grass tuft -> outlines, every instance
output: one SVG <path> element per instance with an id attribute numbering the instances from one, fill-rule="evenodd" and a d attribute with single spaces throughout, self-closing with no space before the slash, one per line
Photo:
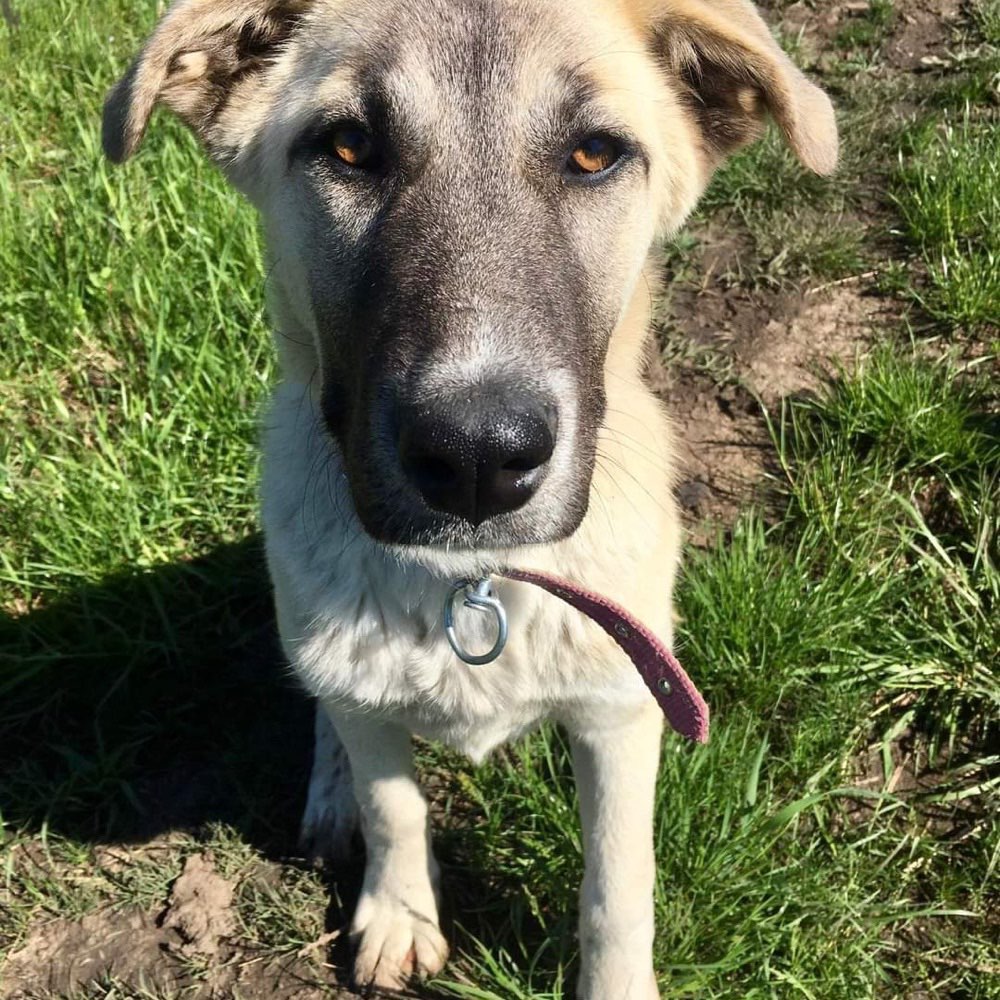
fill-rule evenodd
<path id="1" fill-rule="evenodd" d="M 857 16 L 849 19 L 836 35 L 835 44 L 841 49 L 846 51 L 874 47 L 883 41 L 892 27 L 896 17 L 896 12 L 893 0 L 869 0 L 868 7 Z"/>
<path id="2" fill-rule="evenodd" d="M 895 181 L 894 198 L 902 218 L 904 235 L 921 254 L 927 273 L 926 288 L 917 295 L 930 316 L 955 326 L 970 328 L 1000 324 L 1000 131 L 992 121 L 975 121 L 967 110 L 963 118 L 940 129 L 929 127 L 911 134 L 911 142 L 901 155 Z"/>
<path id="3" fill-rule="evenodd" d="M 1000 0 L 971 0 L 970 9 L 971 18 L 975 27 L 983 41 L 995 46 L 1000 46 Z"/>

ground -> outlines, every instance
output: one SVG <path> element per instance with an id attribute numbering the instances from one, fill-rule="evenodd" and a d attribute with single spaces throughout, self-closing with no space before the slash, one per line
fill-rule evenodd
<path id="1" fill-rule="evenodd" d="M 695 749 L 666 736 L 656 837 L 659 871 L 657 965 L 664 997 L 1000 998 L 998 771 L 1000 552 L 1000 9 L 994 0 L 869 0 L 786 4 L 773 0 L 764 9 L 780 41 L 835 97 L 844 137 L 843 166 L 830 182 L 807 177 L 771 134 L 719 175 L 694 220 L 664 251 L 664 287 L 649 378 L 673 413 L 685 459 L 677 491 L 691 537 L 679 593 L 679 652 L 714 708 L 712 743 Z M 69 0 L 4 1 L 0 31 L 0 823 L 0 999 L 349 997 L 345 926 L 358 885 L 358 864 L 318 871 L 297 855 L 295 836 L 309 759 L 310 710 L 280 663 L 255 521 L 256 415 L 272 371 L 254 220 L 176 126 L 160 118 L 145 152 L 124 171 L 101 163 L 97 127 L 101 96 L 156 16 L 153 1 L 102 0 L 83 16 Z M 478 767 L 432 746 L 417 748 L 443 866 L 445 915 L 456 955 L 443 976 L 416 995 L 543 1000 L 571 994 L 580 844 L 566 750 L 559 732 L 547 729 Z"/>

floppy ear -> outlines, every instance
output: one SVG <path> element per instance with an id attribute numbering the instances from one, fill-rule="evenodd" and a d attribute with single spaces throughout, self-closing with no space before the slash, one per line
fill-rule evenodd
<path id="1" fill-rule="evenodd" d="M 838 155 L 837 126 L 831 102 L 824 92 L 809 82 L 779 47 L 750 0 L 640 0 L 656 48 L 671 74 L 681 81 L 685 100 L 704 137 L 706 152 L 714 164 L 731 152 L 762 135 L 766 112 L 774 119 L 801 163 L 818 174 L 829 174 L 835 169 Z"/>
<path id="2" fill-rule="evenodd" d="M 104 107 L 102 138 L 105 153 L 114 162 L 122 162 L 136 152 L 154 107 L 159 101 L 171 108 L 201 139 L 211 153 L 221 155 L 219 117 L 275 55 L 294 29 L 310 0 L 181 0 L 170 8 L 126 74 L 109 92 Z"/>

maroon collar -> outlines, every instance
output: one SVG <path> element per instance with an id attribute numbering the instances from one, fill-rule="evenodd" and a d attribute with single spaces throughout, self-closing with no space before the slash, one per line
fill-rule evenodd
<path id="1" fill-rule="evenodd" d="M 510 579 L 535 585 L 558 597 L 596 622 L 622 649 L 634 664 L 671 726 L 684 737 L 700 743 L 707 743 L 709 730 L 709 709 L 702 696 L 681 665 L 666 646 L 644 625 L 614 601 L 554 576 L 534 571 L 507 569 L 498 574 Z"/>

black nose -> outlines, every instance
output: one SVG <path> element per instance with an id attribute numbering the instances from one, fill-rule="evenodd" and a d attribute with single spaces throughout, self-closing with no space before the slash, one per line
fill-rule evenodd
<path id="1" fill-rule="evenodd" d="M 557 426 L 556 406 L 527 392 L 501 385 L 477 386 L 468 392 L 418 405 L 402 405 L 399 409 L 399 455 L 404 473 L 430 507 L 458 516 L 476 526 L 492 516 L 517 509 L 526 503 L 539 487 L 554 449 Z"/>

